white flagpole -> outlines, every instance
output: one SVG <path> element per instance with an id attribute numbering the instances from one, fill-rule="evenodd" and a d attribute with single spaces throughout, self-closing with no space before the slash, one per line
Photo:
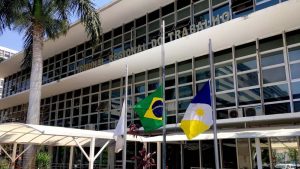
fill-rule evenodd
<path id="1" fill-rule="evenodd" d="M 125 99 L 124 103 L 125 102 L 124 106 L 125 106 L 124 124 L 124 145 L 122 155 L 122 169 L 126 169 L 126 161 L 127 161 L 126 157 L 127 139 L 127 112 L 128 90 L 128 66 L 126 63 L 126 69 L 125 86 Z"/>
<path id="2" fill-rule="evenodd" d="M 162 68 L 162 96 L 164 101 L 163 104 L 163 160 L 162 158 L 163 169 L 166 169 L 166 135 L 166 116 L 165 109 L 166 111 L 165 104 L 165 51 L 164 47 L 165 41 L 165 22 L 163 19 L 161 29 L 161 50 Z"/>
<path id="3" fill-rule="evenodd" d="M 212 103 L 212 107 L 213 113 L 212 111 L 213 122 L 214 140 L 214 145 L 215 163 L 215 168 L 217 169 L 221 168 L 219 166 L 219 156 L 218 147 L 217 134 L 216 117 L 216 106 L 215 89 L 215 78 L 214 80 L 215 74 L 214 61 L 212 47 L 211 39 L 209 39 L 209 49 L 210 67 L 211 79 L 210 83 Z"/>

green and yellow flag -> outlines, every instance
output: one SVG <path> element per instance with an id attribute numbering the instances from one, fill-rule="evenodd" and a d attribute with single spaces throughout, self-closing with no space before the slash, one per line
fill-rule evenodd
<path id="1" fill-rule="evenodd" d="M 144 99 L 137 103 L 133 108 L 135 112 L 137 112 L 138 115 L 141 121 L 143 127 L 146 132 L 149 132 L 161 127 L 162 125 L 163 127 L 163 117 L 162 119 L 163 113 L 163 104 L 162 91 L 162 87 L 160 87 L 154 91 L 155 92 L 151 94 Z"/>

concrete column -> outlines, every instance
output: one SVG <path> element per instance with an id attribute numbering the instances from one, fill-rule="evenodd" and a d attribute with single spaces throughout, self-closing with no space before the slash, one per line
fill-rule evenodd
<path id="1" fill-rule="evenodd" d="M 255 138 L 256 153 L 257 163 L 257 167 L 258 169 L 262 169 L 262 158 L 261 154 L 260 139 L 259 138 Z"/>
<path id="2" fill-rule="evenodd" d="M 72 169 L 73 165 L 74 153 L 74 148 L 72 145 L 70 148 L 69 164 L 69 169 Z"/>
<path id="3" fill-rule="evenodd" d="M 157 169 L 161 169 L 161 143 L 159 142 L 157 142 L 157 163 L 156 161 L 157 165 Z"/>
<path id="4" fill-rule="evenodd" d="M 108 146 L 108 169 L 115 169 L 115 150 L 114 152 L 115 148 L 115 144 L 112 144 Z"/>

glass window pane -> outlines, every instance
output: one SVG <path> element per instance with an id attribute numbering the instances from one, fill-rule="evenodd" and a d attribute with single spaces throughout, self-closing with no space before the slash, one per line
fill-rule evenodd
<path id="1" fill-rule="evenodd" d="M 298 102 L 294 102 L 294 111 L 296 112 L 300 112 L 300 101 L 296 101 Z"/>
<path id="2" fill-rule="evenodd" d="M 263 77 L 263 83 L 265 84 L 274 82 L 285 81 L 286 79 L 285 68 L 283 67 L 276 67 L 278 68 L 273 68 L 265 70 L 262 71 Z"/>
<path id="3" fill-rule="evenodd" d="M 229 90 L 234 89 L 234 86 L 233 77 L 225 77 L 227 78 L 218 79 L 214 80 L 216 81 L 216 90 L 217 92 Z"/>
<path id="4" fill-rule="evenodd" d="M 221 62 L 223 61 L 227 61 L 232 59 L 232 51 L 231 49 L 227 49 L 222 51 L 216 52 L 214 54 L 215 60 L 214 58 L 215 63 Z"/>
<path id="5" fill-rule="evenodd" d="M 300 63 L 296 63 L 298 64 L 291 64 L 290 68 L 291 66 L 291 73 L 292 79 L 295 79 L 300 78 Z"/>
<path id="6" fill-rule="evenodd" d="M 170 77 L 167 77 L 165 83 L 165 87 L 170 87 L 175 85 L 175 80 L 174 76 Z"/>
<path id="7" fill-rule="evenodd" d="M 237 71 L 240 72 L 249 70 L 256 69 L 257 67 L 257 62 L 255 57 L 251 57 L 251 58 L 244 59 L 242 60 L 238 60 L 237 63 Z"/>
<path id="8" fill-rule="evenodd" d="M 120 89 L 114 89 L 116 90 L 112 90 L 111 93 L 111 98 L 121 97 L 120 96 Z"/>
<path id="9" fill-rule="evenodd" d="M 234 92 L 230 92 L 232 93 L 220 94 L 216 95 L 216 104 L 217 108 L 228 107 L 236 106 L 235 105 L 235 96 Z"/>
<path id="10" fill-rule="evenodd" d="M 178 72 L 180 72 L 192 69 L 192 60 L 185 60 L 187 61 L 179 62 L 178 65 Z"/>
<path id="11" fill-rule="evenodd" d="M 141 84 L 139 84 L 135 86 L 135 93 L 140 93 L 145 92 L 145 84 L 143 83 Z"/>
<path id="12" fill-rule="evenodd" d="M 287 44 L 289 45 L 293 44 L 298 43 L 300 42 L 300 31 L 299 29 L 291 32 L 289 32 L 286 34 L 287 40 Z"/>
<path id="13" fill-rule="evenodd" d="M 300 60 L 300 47 L 295 47 L 297 48 L 293 48 L 289 49 L 289 60 L 291 61 Z"/>
<path id="14" fill-rule="evenodd" d="M 182 10 L 178 11 L 177 15 L 177 19 L 179 20 L 187 17 L 190 16 L 190 8 L 189 7 Z"/>
<path id="15" fill-rule="evenodd" d="M 261 100 L 260 95 L 260 89 L 249 89 L 251 90 L 240 91 L 238 92 L 239 98 L 238 96 L 239 102 L 239 104 L 242 105 L 252 104 L 256 103 L 260 103 Z"/>
<path id="16" fill-rule="evenodd" d="M 295 99 L 300 98 L 300 82 L 293 82 L 292 85 L 292 90 L 293 98 Z"/>
<path id="17" fill-rule="evenodd" d="M 178 79 L 178 83 L 181 84 L 189 83 L 192 82 L 192 73 L 190 72 L 191 73 L 187 73 L 180 75 L 179 75 Z"/>
<path id="18" fill-rule="evenodd" d="M 211 78 L 210 77 L 210 68 L 204 68 L 206 69 L 201 69 L 196 71 L 196 81 L 207 79 Z"/>
<path id="19" fill-rule="evenodd" d="M 289 102 L 287 103 L 281 103 L 277 104 L 265 105 L 265 113 L 266 115 L 275 114 L 289 113 L 291 112 L 290 108 L 290 104 Z"/>
<path id="20" fill-rule="evenodd" d="M 178 101 L 178 113 L 184 113 L 189 105 L 191 101 L 189 98 L 188 100 Z"/>
<path id="21" fill-rule="evenodd" d="M 200 56 L 195 58 L 194 64 L 195 68 L 201 67 L 209 65 L 209 60 L 207 55 L 203 56 Z"/>
<path id="22" fill-rule="evenodd" d="M 189 97 L 193 95 L 192 85 L 188 85 L 188 86 L 179 87 L 179 98 Z"/>
<path id="23" fill-rule="evenodd" d="M 231 62 L 229 63 L 224 64 L 220 65 L 217 65 L 215 68 L 215 75 L 216 77 L 224 75 L 228 75 L 233 73 L 232 63 Z"/>
<path id="24" fill-rule="evenodd" d="M 145 73 L 144 72 L 142 73 L 136 74 L 135 77 L 135 82 L 138 82 L 146 80 L 145 79 Z"/>
<path id="25" fill-rule="evenodd" d="M 258 85 L 258 76 L 257 72 L 250 72 L 252 73 L 248 73 L 240 75 L 237 76 L 238 80 L 238 87 L 240 88 L 252 86 Z"/>
<path id="26" fill-rule="evenodd" d="M 259 43 L 259 47 L 260 51 L 264 51 L 273 49 L 278 48 L 283 46 L 283 44 L 282 35 L 278 35 L 276 36 L 271 37 L 264 39 L 260 40 Z"/>
<path id="27" fill-rule="evenodd" d="M 159 86 L 159 82 L 157 81 L 150 81 L 152 82 L 148 82 L 148 91 L 154 90 L 158 88 Z"/>
<path id="28" fill-rule="evenodd" d="M 148 79 L 151 79 L 160 77 L 159 73 L 159 69 L 152 69 L 154 70 L 149 70 L 148 73 Z"/>
<path id="29" fill-rule="evenodd" d="M 203 0 L 205 1 L 202 1 L 198 3 L 194 4 L 194 13 L 196 13 L 200 12 L 209 8 L 209 5 L 208 0 Z"/>
<path id="30" fill-rule="evenodd" d="M 165 94 L 166 100 L 172 100 L 176 98 L 175 89 L 173 88 L 171 89 L 169 89 L 165 90 Z"/>
<path id="31" fill-rule="evenodd" d="M 277 85 L 266 87 L 263 88 L 264 100 L 266 102 L 278 101 L 283 100 L 287 100 L 289 99 L 288 90 L 288 85 L 286 84 L 280 84 L 282 85 Z"/>
<path id="32" fill-rule="evenodd" d="M 253 42 L 245 44 L 235 47 L 235 57 L 238 58 L 244 56 L 246 56 L 251 54 L 255 54 L 256 52 L 256 46 L 255 42 Z"/>
<path id="33" fill-rule="evenodd" d="M 284 63 L 283 51 L 277 51 L 279 52 L 275 52 L 267 54 L 261 55 L 261 62 L 263 63 L 261 63 L 263 67 L 270 66 L 270 65 L 274 65 L 282 63 Z"/>

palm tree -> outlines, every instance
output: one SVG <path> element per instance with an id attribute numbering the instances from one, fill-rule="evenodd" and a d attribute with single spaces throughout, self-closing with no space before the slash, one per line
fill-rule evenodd
<path id="1" fill-rule="evenodd" d="M 25 32 L 24 39 L 24 57 L 22 65 L 22 68 L 32 67 L 31 69 L 29 99 L 29 103 L 27 115 L 27 123 L 32 124 L 39 124 L 40 118 L 40 111 L 41 89 L 42 79 L 43 61 L 42 52 L 44 39 L 57 39 L 61 34 L 66 34 L 70 24 L 70 17 L 75 14 L 80 18 L 88 35 L 91 39 L 92 43 L 95 44 L 100 40 L 101 28 L 100 20 L 98 15 L 91 0 L 1 0 L 0 7 L 0 34 L 2 34 L 5 28 L 16 30 L 21 32 Z"/>

